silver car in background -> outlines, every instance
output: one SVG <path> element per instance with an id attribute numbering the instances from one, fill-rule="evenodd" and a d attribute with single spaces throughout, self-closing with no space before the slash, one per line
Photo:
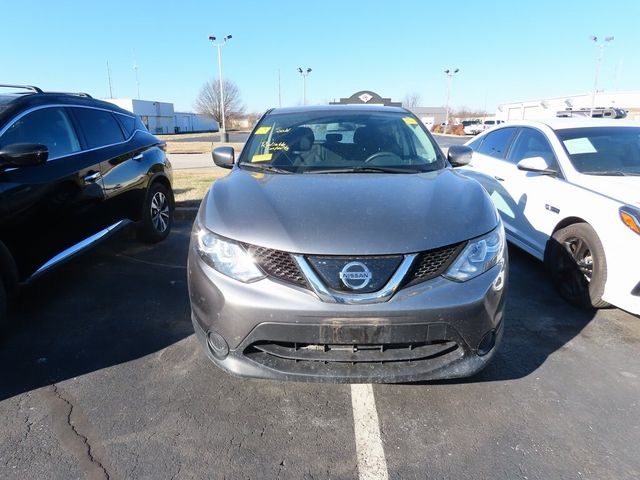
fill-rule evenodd
<path id="1" fill-rule="evenodd" d="M 309 381 L 358 382 L 401 382 L 470 376 L 482 369 L 494 355 L 501 338 L 508 267 L 504 230 L 495 208 L 482 186 L 450 168 L 467 163 L 471 152 L 466 146 L 451 147 L 447 160 L 419 120 L 405 109 L 375 106 L 324 106 L 270 109 L 258 123 L 237 161 L 231 148 L 219 147 L 213 153 L 215 164 L 232 170 L 228 176 L 215 182 L 202 203 L 193 228 L 188 261 L 189 286 L 194 330 L 209 358 L 226 371 L 242 376 Z"/>

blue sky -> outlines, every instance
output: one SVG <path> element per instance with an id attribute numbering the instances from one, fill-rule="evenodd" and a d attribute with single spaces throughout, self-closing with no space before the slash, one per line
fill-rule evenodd
<path id="1" fill-rule="evenodd" d="M 596 50 L 588 35 L 616 35 L 604 54 L 600 85 L 604 90 L 640 90 L 640 1 L 450 1 L 438 2 L 414 0 L 380 1 L 373 0 L 273 1 L 116 1 L 5 1 L 2 10 L 0 82 L 31 83 L 50 90 L 83 90 L 101 98 L 108 95 L 106 61 L 110 62 L 114 97 L 136 97 L 134 54 L 138 64 L 142 98 L 173 102 L 178 110 L 191 110 L 199 88 L 207 80 L 217 76 L 217 57 L 207 35 L 234 35 L 223 51 L 224 75 L 238 85 L 248 111 L 261 111 L 277 104 L 277 75 L 280 68 L 283 106 L 301 103 L 302 83 L 296 67 L 311 67 L 307 93 L 309 103 L 324 103 L 366 88 L 400 101 L 409 92 L 420 93 L 423 105 L 444 105 L 446 92 L 445 68 L 460 68 L 453 85 L 451 103 L 454 108 L 465 106 L 494 110 L 497 103 L 589 92 L 593 86 Z"/>

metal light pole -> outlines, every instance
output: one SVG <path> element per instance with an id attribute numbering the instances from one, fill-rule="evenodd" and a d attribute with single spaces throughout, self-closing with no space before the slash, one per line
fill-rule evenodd
<path id="1" fill-rule="evenodd" d="M 306 79 L 309 74 L 312 70 L 311 68 L 307 68 L 306 71 L 299 67 L 298 71 L 301 75 L 303 79 L 303 105 L 306 105 Z"/>
<path id="2" fill-rule="evenodd" d="M 281 97 L 281 80 L 280 69 L 278 69 L 278 107 L 280 107 L 282 106 Z"/>
<path id="3" fill-rule="evenodd" d="M 449 68 L 443 72 L 447 75 L 447 89 L 446 106 L 445 121 L 445 125 L 443 129 L 443 133 L 446 134 L 447 132 L 449 120 L 449 107 L 450 97 L 451 85 L 453 76 L 460 71 L 457 67 L 453 72 Z"/>
<path id="4" fill-rule="evenodd" d="M 140 85 L 138 73 L 138 65 L 136 60 L 134 58 L 134 64 L 133 68 L 135 72 L 135 76 L 137 89 L 137 98 L 140 99 Z"/>
<path id="5" fill-rule="evenodd" d="M 108 77 L 109 93 L 109 98 L 113 98 L 112 85 L 111 76 L 110 65 L 109 67 L 109 62 L 107 59 L 107 73 Z"/>
<path id="6" fill-rule="evenodd" d="M 590 112 L 590 117 L 593 117 L 593 113 L 595 106 L 595 100 L 598 84 L 600 68 L 602 62 L 604 49 L 608 43 L 614 40 L 614 36 L 609 36 L 605 37 L 603 42 L 598 43 L 598 37 L 593 35 L 589 37 L 596 45 L 598 48 L 598 54 L 597 58 L 595 74 L 594 87 L 592 95 L 591 107 Z"/>
<path id="7" fill-rule="evenodd" d="M 224 46 L 228 40 L 232 38 L 232 35 L 226 35 L 220 43 L 215 43 L 216 37 L 214 36 L 209 36 L 209 40 L 212 41 L 214 46 L 217 47 L 218 53 L 219 86 L 220 94 L 221 121 L 220 130 L 220 142 L 228 142 L 228 135 L 226 131 L 225 114 L 224 96 L 222 68 L 221 54 L 221 50 Z"/>

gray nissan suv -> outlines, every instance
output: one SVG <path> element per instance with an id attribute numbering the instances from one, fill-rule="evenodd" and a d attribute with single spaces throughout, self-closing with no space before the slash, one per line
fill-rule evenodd
<path id="1" fill-rule="evenodd" d="M 236 375 L 287 380 L 345 382 L 403 382 L 472 376 L 492 359 L 502 336 L 504 304 L 508 267 L 503 226 L 489 197 L 480 185 L 451 169 L 469 162 L 471 151 L 465 146 L 450 147 L 447 159 L 419 120 L 403 108 L 361 105 L 281 108 L 268 111 L 256 126 L 237 160 L 231 147 L 217 147 L 212 154 L 217 166 L 232 169 L 229 175 L 215 182 L 202 202 L 193 230 L 189 252 L 188 271 L 193 327 L 205 351 L 214 364 Z"/>

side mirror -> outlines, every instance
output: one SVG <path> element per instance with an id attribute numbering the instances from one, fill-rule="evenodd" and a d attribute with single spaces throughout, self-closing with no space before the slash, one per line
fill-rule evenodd
<path id="1" fill-rule="evenodd" d="M 48 150 L 47 146 L 41 144 L 21 143 L 8 145 L 0 149 L 0 165 L 6 165 L 19 167 L 26 166 L 32 166 L 44 164 L 48 158 Z"/>
<path id="2" fill-rule="evenodd" d="M 448 151 L 448 160 L 453 167 L 459 167 L 467 165 L 470 163 L 472 157 L 473 151 L 470 147 L 461 145 L 452 145 Z"/>
<path id="3" fill-rule="evenodd" d="M 517 168 L 520 170 L 544 174 L 547 175 L 556 175 L 558 172 L 550 167 L 552 166 L 547 163 L 547 160 L 540 156 L 534 157 L 526 158 L 517 163 Z"/>
<path id="4" fill-rule="evenodd" d="M 216 165 L 222 168 L 229 169 L 233 168 L 235 157 L 235 153 L 233 148 L 228 146 L 222 146 L 214 149 L 212 153 L 213 160 Z"/>

